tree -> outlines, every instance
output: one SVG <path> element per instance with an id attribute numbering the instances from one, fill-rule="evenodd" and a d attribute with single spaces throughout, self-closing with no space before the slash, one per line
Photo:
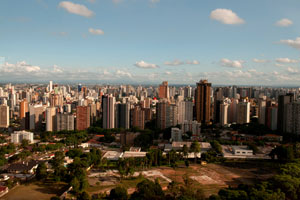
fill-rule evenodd
<path id="1" fill-rule="evenodd" d="M 88 193 L 84 191 L 78 195 L 77 199 L 80 200 L 90 200 L 91 199 Z"/>
<path id="2" fill-rule="evenodd" d="M 29 144 L 29 140 L 25 139 L 23 139 L 21 143 L 21 147 L 24 148 L 28 146 Z"/>
<path id="3" fill-rule="evenodd" d="M 79 180 L 75 177 L 74 177 L 71 182 L 70 185 L 71 185 L 74 192 L 77 193 L 80 191 L 80 184 Z"/>
<path id="4" fill-rule="evenodd" d="M 147 179 L 137 184 L 137 186 L 136 191 L 132 194 L 130 200 L 142 200 L 140 199 L 147 200 L 163 200 L 165 196 L 163 191 L 157 179 L 156 180 L 154 184 L 154 182 Z"/>
<path id="5" fill-rule="evenodd" d="M 197 161 L 197 155 L 201 150 L 201 149 L 200 145 L 198 141 L 195 141 L 191 144 L 190 151 L 194 153 L 195 164 Z"/>
<path id="6" fill-rule="evenodd" d="M 182 150 L 184 158 L 187 159 L 189 150 L 186 144 L 185 143 Z"/>
<path id="7" fill-rule="evenodd" d="M 36 176 L 37 180 L 43 180 L 47 178 L 47 168 L 45 163 L 42 163 L 38 165 L 36 172 Z"/>
<path id="8" fill-rule="evenodd" d="M 109 200 L 126 200 L 128 199 L 128 195 L 127 190 L 123 187 L 119 186 L 115 188 L 110 191 L 110 195 L 108 197 Z"/>

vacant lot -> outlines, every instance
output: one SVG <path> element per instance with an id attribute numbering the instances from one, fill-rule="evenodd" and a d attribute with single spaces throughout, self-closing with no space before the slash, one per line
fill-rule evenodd
<path id="1" fill-rule="evenodd" d="M 44 200 L 49 200 L 51 197 L 62 194 L 66 188 L 66 184 L 62 183 L 58 183 L 52 184 L 54 183 L 49 184 L 45 183 L 36 182 L 24 185 L 20 185 L 13 189 L 7 194 L 0 199 L 7 200 L 31 200 L 35 199 Z"/>
<path id="2" fill-rule="evenodd" d="M 182 166 L 175 169 L 168 167 L 160 167 L 141 172 L 136 172 L 133 176 L 137 177 L 129 180 L 124 180 L 120 182 L 120 178 L 117 171 L 113 172 L 111 171 L 99 174 L 89 177 L 90 186 L 88 190 L 90 194 L 99 193 L 109 193 L 109 191 L 117 185 L 121 185 L 128 189 L 129 194 L 130 193 L 134 192 L 136 184 L 143 180 L 144 177 L 153 180 L 158 178 L 163 188 L 166 188 L 170 181 L 183 182 L 183 176 L 187 175 L 190 178 L 194 180 L 194 185 L 195 187 L 203 190 L 206 196 L 210 196 L 211 194 L 215 194 L 222 188 L 230 186 L 236 186 L 239 184 L 253 184 L 259 180 L 266 180 L 275 174 L 276 170 L 274 170 L 274 163 L 251 161 L 243 162 L 235 161 L 231 161 L 224 164 L 208 164 L 205 166 L 191 164 L 189 168 Z M 142 178 L 137 176 L 141 173 Z"/>
<path id="3" fill-rule="evenodd" d="M 187 176 L 195 181 L 195 186 L 202 189 L 206 196 L 217 193 L 219 189 L 224 188 L 230 186 L 236 186 L 240 184 L 253 184 L 260 180 L 265 180 L 271 177 L 275 174 L 276 170 L 274 169 L 274 165 L 266 163 L 259 163 L 251 162 L 247 163 L 243 162 L 231 162 L 223 164 L 207 164 L 206 166 L 196 165 L 191 165 L 189 168 L 183 167 L 176 168 L 175 170 L 167 167 L 162 167 L 158 169 L 163 174 L 167 177 L 177 182 L 183 182 L 183 176 L 187 175 Z"/>

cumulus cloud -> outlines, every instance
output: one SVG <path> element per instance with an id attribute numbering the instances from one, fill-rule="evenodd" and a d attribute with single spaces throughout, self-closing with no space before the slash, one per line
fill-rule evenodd
<path id="1" fill-rule="evenodd" d="M 100 29 L 97 29 L 89 28 L 89 32 L 94 35 L 103 35 L 104 33 L 104 31 Z"/>
<path id="2" fill-rule="evenodd" d="M 191 65 L 198 65 L 199 63 L 199 61 L 195 60 L 189 60 L 185 62 L 186 61 L 174 60 L 172 61 L 167 61 L 163 64 L 167 65 L 172 66 L 186 65 L 184 64 Z"/>
<path id="3" fill-rule="evenodd" d="M 294 40 L 290 39 L 284 40 L 280 40 L 280 41 L 279 43 L 287 45 L 297 49 L 300 49 L 300 37 L 298 37 Z"/>
<path id="4" fill-rule="evenodd" d="M 177 66 L 185 64 L 184 63 L 184 62 L 179 60 L 176 60 L 172 61 L 167 61 L 163 64 L 171 66 Z"/>
<path id="5" fill-rule="evenodd" d="M 223 57 L 220 62 L 222 66 L 226 67 L 237 68 L 243 68 L 243 65 L 244 61 L 242 60 L 231 60 L 224 58 Z"/>
<path id="6" fill-rule="evenodd" d="M 192 61 L 187 61 L 186 64 L 193 65 L 199 65 L 201 63 L 199 61 L 195 60 L 190 60 Z"/>
<path id="7" fill-rule="evenodd" d="M 78 4 L 68 1 L 64 1 L 60 2 L 58 6 L 61 8 L 65 9 L 67 12 L 78 15 L 86 17 L 92 17 L 94 14 L 94 12 L 90 10 L 85 6 L 80 4 Z"/>
<path id="8" fill-rule="evenodd" d="M 288 72 L 293 73 L 297 73 L 299 71 L 295 68 L 289 67 L 287 69 Z"/>
<path id="9" fill-rule="evenodd" d="M 286 18 L 284 18 L 276 22 L 276 25 L 282 27 L 287 27 L 292 25 L 294 23 L 292 21 Z"/>
<path id="10" fill-rule="evenodd" d="M 298 63 L 299 61 L 300 60 L 296 60 L 287 58 L 278 58 L 277 57 L 276 62 L 281 63 Z"/>
<path id="11" fill-rule="evenodd" d="M 35 66 L 27 64 L 25 61 L 20 61 L 22 62 L 18 62 L 15 64 L 11 64 L 7 62 L 2 65 L 0 69 L 0 72 L 5 73 L 17 73 L 15 74 L 24 73 L 33 73 L 41 71 L 39 66 Z"/>
<path id="12" fill-rule="evenodd" d="M 143 61 L 136 62 L 134 65 L 137 67 L 146 69 L 155 68 L 159 68 L 159 66 L 155 64 L 148 63 L 142 60 Z"/>
<path id="13" fill-rule="evenodd" d="M 126 76 L 130 78 L 132 77 L 131 73 L 121 70 L 117 70 L 116 73 L 116 75 L 121 76 L 119 77 Z"/>
<path id="14" fill-rule="evenodd" d="M 270 61 L 263 59 L 258 59 L 255 58 L 254 57 L 253 62 L 258 63 L 266 63 Z"/>
<path id="15" fill-rule="evenodd" d="M 224 24 L 233 25 L 243 24 L 246 22 L 235 13 L 231 10 L 227 9 L 216 9 L 211 12 L 210 17 L 212 19 L 220 22 Z"/>

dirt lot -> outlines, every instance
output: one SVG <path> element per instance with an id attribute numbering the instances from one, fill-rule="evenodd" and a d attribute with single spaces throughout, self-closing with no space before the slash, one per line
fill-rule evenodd
<path id="1" fill-rule="evenodd" d="M 136 177 L 141 173 L 143 177 L 152 180 L 158 178 L 163 188 L 164 188 L 173 180 L 177 182 L 183 182 L 183 176 L 187 175 L 196 182 L 193 183 L 197 188 L 201 188 L 205 192 L 206 196 L 217 193 L 219 189 L 231 186 L 236 186 L 241 183 L 246 184 L 252 184 L 259 180 L 265 180 L 271 177 L 275 173 L 272 169 L 272 164 L 264 166 L 260 163 L 229 162 L 223 165 L 217 164 L 208 164 L 205 166 L 191 164 L 189 168 L 184 167 L 184 166 L 174 169 L 167 167 L 152 168 L 151 170 L 141 172 L 137 172 L 133 175 Z M 89 189 L 90 194 L 104 192 L 109 193 L 110 190 L 119 184 L 127 188 L 129 193 L 132 193 L 135 189 L 135 185 L 142 180 L 138 178 L 127 180 L 119 181 L 119 176 L 116 170 L 113 174 L 113 172 L 111 172 L 98 174 L 89 178 L 89 182 L 91 186 Z"/>
<path id="2" fill-rule="evenodd" d="M 63 193 L 65 188 L 65 184 L 50 184 L 52 185 L 37 183 L 30 183 L 32 184 L 24 185 L 20 185 L 16 187 L 10 191 L 7 194 L 0 198 L 2 200 L 31 200 L 35 199 L 44 200 L 48 200 L 52 197 Z"/>
<path id="3" fill-rule="evenodd" d="M 227 166 L 215 164 L 209 164 L 205 166 L 197 165 L 192 165 L 188 168 L 182 167 L 175 170 L 167 167 L 162 167 L 158 169 L 164 175 L 169 178 L 178 182 L 183 182 L 183 176 L 187 175 L 195 181 L 195 185 L 203 190 L 206 196 L 216 193 L 222 188 L 230 186 L 236 186 L 240 184 L 253 184 L 259 180 L 265 180 L 269 178 L 275 174 L 272 170 L 264 170 L 255 166 L 245 165 L 246 167 L 242 164 L 240 165 L 235 163 L 235 166 Z"/>

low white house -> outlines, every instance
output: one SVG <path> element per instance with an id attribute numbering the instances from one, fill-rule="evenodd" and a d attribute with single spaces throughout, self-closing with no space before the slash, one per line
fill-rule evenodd
<path id="1" fill-rule="evenodd" d="M 253 150 L 249 149 L 248 146 L 232 146 L 232 151 L 234 155 L 247 156 L 252 156 L 253 154 Z"/>

